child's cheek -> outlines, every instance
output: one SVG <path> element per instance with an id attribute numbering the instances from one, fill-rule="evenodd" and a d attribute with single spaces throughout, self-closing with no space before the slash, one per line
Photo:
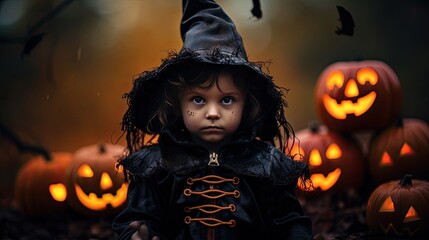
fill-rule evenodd
<path id="1" fill-rule="evenodd" d="M 235 111 L 232 111 L 229 115 L 229 120 L 234 121 L 239 119 L 240 117 L 241 119 L 241 114 L 239 114 Z"/>
<path id="2" fill-rule="evenodd" d="M 196 116 L 196 113 L 192 111 L 187 110 L 187 115 L 192 117 Z"/>
<path id="3" fill-rule="evenodd" d="M 236 117 L 236 113 L 233 111 L 232 111 L 229 116 L 229 120 L 234 120 Z"/>
<path id="4" fill-rule="evenodd" d="M 193 111 L 188 108 L 190 107 L 186 105 L 184 106 L 183 107 L 182 113 L 184 116 L 185 112 L 187 116 L 192 117 L 196 116 L 196 112 Z"/>

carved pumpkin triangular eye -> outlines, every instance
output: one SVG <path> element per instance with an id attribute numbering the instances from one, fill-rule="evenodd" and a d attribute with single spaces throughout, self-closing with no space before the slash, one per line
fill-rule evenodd
<path id="1" fill-rule="evenodd" d="M 387 152 L 384 152 L 381 159 L 380 164 L 381 167 L 388 166 L 389 166 L 393 165 L 393 162 L 390 156 Z"/>
<path id="2" fill-rule="evenodd" d="M 420 217 L 414 208 L 411 206 L 408 211 L 405 217 L 403 222 L 405 223 L 406 222 L 416 221 L 421 219 Z"/>
<path id="3" fill-rule="evenodd" d="M 337 159 L 341 157 L 342 156 L 342 152 L 338 145 L 334 143 L 330 145 L 329 146 L 326 151 L 326 157 L 329 159 Z"/>
<path id="4" fill-rule="evenodd" d="M 65 185 L 62 183 L 58 183 L 56 184 L 52 184 L 49 186 L 49 190 L 51 195 L 56 201 L 61 202 L 65 201 L 67 196 L 67 191 Z"/>
<path id="5" fill-rule="evenodd" d="M 85 163 L 81 165 L 77 171 L 78 176 L 83 177 L 93 177 L 94 174 L 92 168 L 87 164 Z"/>
<path id="6" fill-rule="evenodd" d="M 382 212 L 394 212 L 395 210 L 394 204 L 391 197 L 390 196 L 383 202 L 382 206 L 381 206 L 379 211 Z"/>
<path id="7" fill-rule="evenodd" d="M 322 163 L 322 159 L 320 154 L 318 150 L 317 149 L 313 149 L 310 153 L 309 160 L 309 164 L 313 166 L 320 166 Z"/>
<path id="8" fill-rule="evenodd" d="M 409 155 L 414 154 L 414 150 L 406 143 L 404 143 L 402 147 L 400 152 L 400 156 L 407 155 Z"/>

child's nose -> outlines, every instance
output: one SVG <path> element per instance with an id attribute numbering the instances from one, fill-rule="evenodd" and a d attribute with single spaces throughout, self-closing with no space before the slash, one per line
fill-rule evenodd
<path id="1" fill-rule="evenodd" d="M 215 104 L 211 104 L 207 106 L 206 118 L 209 119 L 216 119 L 220 118 L 220 114 L 219 110 Z"/>

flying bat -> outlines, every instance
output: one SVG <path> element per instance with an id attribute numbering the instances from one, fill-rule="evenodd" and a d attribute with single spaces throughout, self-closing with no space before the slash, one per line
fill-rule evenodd
<path id="1" fill-rule="evenodd" d="M 355 25 L 353 18 L 349 11 L 347 11 L 344 7 L 336 5 L 337 8 L 342 26 L 341 27 L 337 27 L 337 31 L 336 29 L 335 32 L 337 35 L 344 35 L 353 36 Z"/>
<path id="2" fill-rule="evenodd" d="M 261 5 L 259 0 L 252 0 L 253 4 L 253 8 L 251 10 L 252 15 L 258 19 L 262 18 L 262 14 Z"/>
<path id="3" fill-rule="evenodd" d="M 45 36 L 46 32 L 41 32 L 43 33 L 39 33 L 33 36 L 26 41 L 23 49 L 21 53 L 21 59 L 22 57 L 23 59 L 24 55 L 29 55 L 32 50 L 40 43 L 44 36 Z"/>

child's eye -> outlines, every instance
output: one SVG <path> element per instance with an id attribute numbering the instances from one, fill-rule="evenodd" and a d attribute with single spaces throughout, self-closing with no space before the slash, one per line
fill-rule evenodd
<path id="1" fill-rule="evenodd" d="M 231 97 L 224 97 L 223 99 L 222 97 L 221 103 L 224 105 L 231 105 L 233 102 L 233 98 Z"/>
<path id="2" fill-rule="evenodd" d="M 204 98 L 197 96 L 192 98 L 193 103 L 200 105 L 205 103 L 205 102 Z"/>

